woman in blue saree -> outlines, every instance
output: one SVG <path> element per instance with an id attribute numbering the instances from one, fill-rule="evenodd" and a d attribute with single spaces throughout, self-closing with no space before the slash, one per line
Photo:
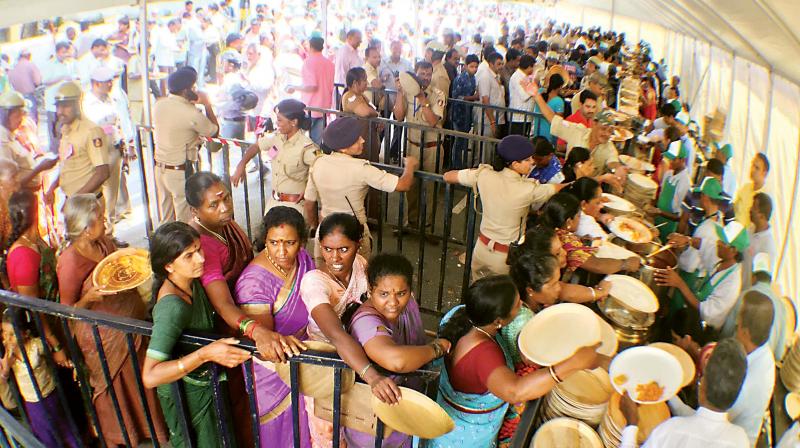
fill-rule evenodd
<path id="1" fill-rule="evenodd" d="M 427 442 L 426 447 L 441 447 L 470 446 L 492 448 L 497 447 L 497 437 L 509 404 L 533 400 L 545 395 L 559 382 L 574 372 L 582 369 L 595 367 L 597 362 L 595 347 L 585 347 L 580 349 L 570 358 L 549 368 L 541 369 L 523 377 L 516 376 L 513 368 L 511 355 L 504 350 L 498 341 L 499 330 L 514 320 L 521 306 L 518 289 L 509 276 L 493 276 L 477 280 L 465 293 L 463 304 L 454 308 L 442 319 L 438 335 L 454 344 L 449 355 L 437 361 L 441 367 L 439 391 L 437 401 L 456 423 L 455 429 L 448 434 Z"/>

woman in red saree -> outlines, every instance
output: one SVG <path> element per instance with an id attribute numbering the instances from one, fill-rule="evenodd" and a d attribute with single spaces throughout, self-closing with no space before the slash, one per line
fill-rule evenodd
<path id="1" fill-rule="evenodd" d="M 56 269 L 61 303 L 68 305 L 135 319 L 145 319 L 147 312 L 145 303 L 136 290 L 128 290 L 112 294 L 105 294 L 92 284 L 92 273 L 96 265 L 105 257 L 117 250 L 111 239 L 107 237 L 101 202 L 94 194 L 79 194 L 69 198 L 64 207 L 68 245 L 59 258 Z M 145 393 L 156 434 L 150 434 L 144 410 L 141 405 L 136 376 L 128 349 L 125 333 L 106 327 L 98 327 L 104 353 L 130 444 L 135 447 L 141 442 L 155 437 L 162 444 L 167 442 L 168 435 L 154 390 L 146 389 Z M 92 403 L 97 414 L 103 439 L 108 446 L 126 445 L 126 440 L 116 413 L 90 325 L 73 321 L 71 325 L 71 331 L 81 350 L 88 371 L 90 384 L 93 390 Z M 140 366 L 144 359 L 147 346 L 140 335 L 134 335 L 134 345 Z"/>

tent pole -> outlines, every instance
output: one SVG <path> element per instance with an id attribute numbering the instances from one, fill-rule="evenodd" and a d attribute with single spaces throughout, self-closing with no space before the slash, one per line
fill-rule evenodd
<path id="1" fill-rule="evenodd" d="M 142 82 L 143 108 L 144 115 L 143 122 L 144 126 L 152 126 L 152 121 L 151 112 L 149 67 L 148 34 L 149 34 L 148 25 L 147 0 L 141 0 L 140 17 L 140 65 Z"/>
<path id="2" fill-rule="evenodd" d="M 328 0 L 321 0 L 320 6 L 321 8 L 321 24 L 324 41 L 328 43 L 328 6 L 329 8 Z"/>

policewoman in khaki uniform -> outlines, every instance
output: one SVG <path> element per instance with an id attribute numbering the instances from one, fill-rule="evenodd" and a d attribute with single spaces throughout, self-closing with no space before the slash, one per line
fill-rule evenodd
<path id="1" fill-rule="evenodd" d="M 415 67 L 415 77 L 408 73 L 401 73 L 398 89 L 398 99 L 395 104 L 393 112 L 397 120 L 404 120 L 408 123 L 438 128 L 442 127 L 447 97 L 447 93 L 431 86 L 433 69 L 430 63 L 425 61 L 419 61 Z M 421 170 L 429 172 L 437 172 L 437 151 L 439 154 L 438 160 L 443 160 L 443 152 L 437 142 L 437 133 L 431 132 L 424 132 L 419 129 L 407 128 L 407 134 L 408 138 L 407 155 L 421 160 Z M 419 188 L 416 181 L 408 194 L 408 221 L 410 226 L 414 227 L 418 226 L 419 212 Z M 433 198 L 433 186 L 430 182 L 427 186 L 426 196 L 429 200 Z M 428 206 L 426 218 L 432 217 L 433 206 Z M 426 223 L 430 226 L 432 221 L 427 218 Z"/>
<path id="2" fill-rule="evenodd" d="M 472 281 L 488 276 L 506 274 L 510 271 L 506 261 L 510 244 L 518 240 L 524 234 L 528 213 L 532 205 L 536 209 L 567 184 L 540 184 L 534 179 L 527 178 L 535 163 L 533 159 L 534 147 L 530 140 L 520 135 L 511 135 L 506 137 L 498 144 L 493 165 L 481 165 L 475 169 L 466 169 L 444 173 L 445 182 L 471 187 L 475 191 L 476 201 L 480 199 L 482 206 L 482 216 L 478 239 L 473 250 L 471 265 Z"/>
<path id="3" fill-rule="evenodd" d="M 162 223 L 174 220 L 188 222 L 191 217 L 190 209 L 185 197 L 185 181 L 194 172 L 194 165 L 198 160 L 198 148 L 201 143 L 200 137 L 212 137 L 217 135 L 219 129 L 217 120 L 207 95 L 195 91 L 197 73 L 191 67 L 184 67 L 171 74 L 167 80 L 169 95 L 158 100 L 154 105 L 153 114 L 155 149 L 155 174 L 156 186 L 162 218 Z M 197 105 L 203 105 L 204 113 L 198 109 Z"/>
<path id="4" fill-rule="evenodd" d="M 59 87 L 54 96 L 57 118 L 61 126 L 62 135 L 59 146 L 60 174 L 47 191 L 46 200 L 52 204 L 52 196 L 56 188 L 60 187 L 63 192 L 68 198 L 77 194 L 93 193 L 100 194 L 103 184 L 110 176 L 109 155 L 112 148 L 106 135 L 101 127 L 85 118 L 81 115 L 81 103 L 82 91 L 78 84 L 72 81 L 65 81 Z"/>
<path id="5" fill-rule="evenodd" d="M 265 134 L 254 144 L 250 146 L 236 168 L 231 180 L 235 187 L 244 179 L 247 164 L 260 151 L 264 161 L 271 160 L 272 174 L 272 194 L 267 203 L 265 212 L 276 206 L 288 206 L 304 214 L 304 194 L 308 178 L 309 169 L 319 154 L 319 149 L 304 131 L 310 130 L 311 118 L 305 112 L 305 104 L 295 99 L 285 99 L 277 104 L 275 108 L 277 119 L 277 132 Z"/>
<path id="6" fill-rule="evenodd" d="M 37 190 L 41 187 L 40 172 L 52 168 L 58 162 L 57 158 L 45 156 L 37 163 L 32 152 L 25 148 L 16 138 L 15 133 L 22 123 L 26 114 L 25 109 L 27 104 L 25 98 L 16 91 L 8 91 L 0 96 L 0 157 L 15 162 L 19 170 L 19 175 L 18 179 L 21 185 Z"/>
<path id="7" fill-rule="evenodd" d="M 399 177 L 372 166 L 368 161 L 357 158 L 364 150 L 364 142 L 359 121 L 352 117 L 341 117 L 330 123 L 323 133 L 322 145 L 333 152 L 316 159 L 309 172 L 309 179 L 305 192 L 305 214 L 310 227 L 315 229 L 319 222 L 319 214 L 323 219 L 333 213 L 352 213 L 364 225 L 364 238 L 360 243 L 359 253 L 367 259 L 371 256 L 371 235 L 367 226 L 367 218 L 365 208 L 365 199 L 370 187 L 386 192 L 402 192 L 410 189 L 414 180 L 414 172 L 418 165 L 417 159 L 413 157 L 405 157 L 404 173 Z M 319 258 L 319 244 L 315 248 L 315 257 Z M 321 206 L 321 213 L 317 209 L 317 201 Z"/>

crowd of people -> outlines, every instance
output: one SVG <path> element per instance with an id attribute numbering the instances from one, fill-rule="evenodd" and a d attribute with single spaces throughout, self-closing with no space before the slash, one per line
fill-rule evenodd
<path id="1" fill-rule="evenodd" d="M 681 345 L 698 364 L 699 380 L 680 395 L 668 403 L 673 417 L 654 429 L 646 447 L 756 446 L 775 383 L 775 366 L 791 343 L 784 306 L 771 284 L 777 248 L 770 224 L 773 204 L 764 188 L 770 165 L 765 153 L 753 157 L 748 183 L 737 187 L 729 165 L 737 149 L 716 136 L 701 139 L 689 117 L 690 105 L 680 94 L 680 80 L 651 60 L 646 42 L 630 45 L 622 34 L 552 24 L 498 23 L 498 34 L 475 27 L 476 19 L 437 32 L 412 30 L 368 8 L 362 28 L 343 29 L 340 48 L 329 47 L 312 13 L 292 18 L 262 5 L 239 27 L 229 2 L 199 7 L 189 0 L 178 14 L 149 24 L 153 76 L 154 180 L 162 219 L 149 241 L 154 285 L 144 297 L 136 290 L 108 293 L 91 279 L 97 263 L 128 244 L 114 236 L 114 224 L 131 213 L 127 184 L 136 124 L 141 121 L 140 23 L 122 17 L 114 34 L 89 37 L 91 29 L 66 29 L 46 67 L 37 67 L 24 50 L 8 73 L 9 88 L 0 98 L 0 235 L 3 289 L 80 308 L 154 322 L 150 339 L 73 322 L 66 333 L 6 309 L 2 319 L 4 407 L 14 408 L 7 381 L 14 376 L 32 432 L 49 448 L 96 437 L 113 447 L 152 439 L 178 446 L 220 447 L 219 421 L 227 421 L 239 446 L 253 446 L 248 394 L 255 394 L 261 446 L 330 446 L 334 437 L 353 447 L 374 446 L 373 437 L 348 427 L 333 435 L 333 425 L 315 412 L 315 400 L 300 395 L 298 436 L 293 426 L 291 393 L 276 368 L 315 343 L 329 344 L 381 402 L 394 404 L 403 398 L 399 386 L 420 387 L 399 374 L 429 366 L 439 370 L 437 402 L 455 422 L 455 429 L 424 446 L 510 446 L 525 403 L 542 397 L 578 370 L 607 366 L 609 360 L 589 345 L 549 368 L 534 365 L 519 351 L 518 334 L 537 312 L 560 301 L 593 305 L 608 298 L 610 285 L 582 274 L 636 273 L 642 265 L 639 255 L 621 259 L 599 257 L 595 242 L 610 239 L 603 192 L 622 193 L 629 169 L 619 156 L 623 142 L 613 139 L 620 110 L 625 112 L 638 134 L 624 149 L 654 165 L 659 194 L 643 209 L 678 255 L 678 268 L 657 271 L 656 282 L 670 291 L 658 338 Z M 425 335 L 413 288 L 414 266 L 403 254 L 378 253 L 371 245 L 369 191 L 408 193 L 407 224 L 433 223 L 418 202 L 421 186 L 415 170 L 442 174 L 444 181 L 474 190 L 482 216 L 471 259 L 471 286 L 461 293 L 461 304 L 445 313 L 432 340 Z M 251 169 L 271 172 L 271 194 L 255 241 L 233 218 L 233 192 Z M 54 376 L 78 394 L 77 384 L 57 371 L 75 369 L 76 356 L 84 361 L 97 425 L 64 413 L 73 403 L 59 403 Z M 243 138 L 257 137 L 235 167 L 219 162 L 210 173 L 199 152 L 202 137 Z M 212 362 L 225 368 L 230 415 L 216 415 Z M 621 447 L 636 446 L 637 405 L 625 396 L 621 406 L 627 422 Z M 240 337 L 254 340 L 259 355 L 253 359 L 254 390 L 246 390 L 241 365 L 253 355 L 236 346 Z M 225 337 L 199 349 L 178 341 L 184 331 L 217 332 Z M 371 164 L 387 146 L 404 169 L 398 176 Z M 633 80 L 638 101 L 631 110 L 620 100 L 625 80 Z M 500 140 L 481 157 L 470 133 Z M 382 446 L 411 447 L 412 436 L 395 431 Z M 43 102 L 49 142 L 38 141 L 39 101 Z M 366 125 L 378 116 L 408 123 L 412 127 Z M 140 366 L 148 409 L 138 399 L 136 366 Z M 318 110 L 336 107 L 346 114 L 333 120 Z M 437 128 L 463 132 L 443 139 Z M 183 383 L 183 399 L 174 396 L 176 380 Z M 43 359 L 48 355 L 59 368 L 54 374 Z"/>

